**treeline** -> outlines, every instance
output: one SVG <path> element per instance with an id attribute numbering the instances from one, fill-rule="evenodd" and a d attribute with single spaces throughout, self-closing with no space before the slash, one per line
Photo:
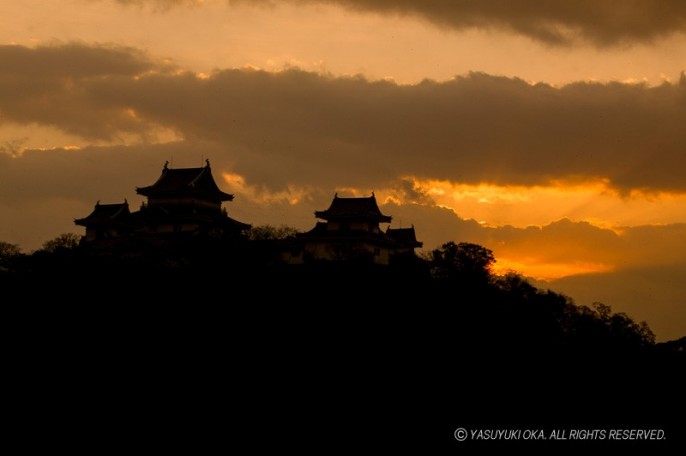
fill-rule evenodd
<path id="1" fill-rule="evenodd" d="M 47 293 L 53 296 L 69 294 L 76 302 L 107 287 L 109 294 L 101 299 L 114 298 L 117 294 L 144 296 L 154 294 L 157 300 L 180 300 L 188 294 L 229 293 L 241 297 L 242 301 L 270 305 L 281 302 L 338 306 L 345 305 L 364 313 L 385 309 L 417 308 L 425 316 L 430 308 L 443 314 L 439 325 L 450 321 L 455 336 L 509 344 L 525 344 L 538 351 L 542 347 L 577 351 L 629 353 L 656 351 L 684 353 L 686 338 L 660 345 L 655 343 L 655 336 L 645 322 L 637 323 L 624 313 L 614 313 L 608 305 L 596 303 L 591 307 L 578 305 L 570 298 L 550 290 L 539 290 L 516 272 L 501 276 L 493 274 L 492 267 L 496 260 L 489 249 L 475 244 L 450 242 L 422 256 L 407 255 L 394 257 L 389 266 L 374 265 L 370 257 L 361 256 L 346 263 L 311 261 L 299 266 L 284 265 L 279 259 L 285 243 L 297 232 L 290 227 L 255 227 L 244 238 L 225 240 L 210 239 L 127 241 L 93 247 L 80 242 L 76 234 L 63 234 L 45 243 L 41 249 L 24 255 L 17 245 L 0 242 L 0 278 L 7 289 L 21 287 L 25 293 Z"/>
<path id="2" fill-rule="evenodd" d="M 78 243 L 78 236 L 63 235 L 45 244 L 41 250 L 26 254 L 10 244 L 0 244 L 0 286 L 4 294 L 3 306 L 21 315 L 7 320 L 18 335 L 8 337 L 23 364 L 12 372 L 33 372 L 25 381 L 42 402 L 64 397 L 99 398 L 98 407 L 124 414 L 127 425 L 148 429 L 146 413 L 131 414 L 145 403 L 156 417 L 168 416 L 170 425 L 182 422 L 186 433 L 189 415 L 202 430 L 227 431 L 218 415 L 231 416 L 237 441 L 314 449 L 415 447 L 420 455 L 436 447 L 456 449 L 452 433 L 457 427 L 570 425 L 572 416 L 581 417 L 578 427 L 659 427 L 674 437 L 678 431 L 665 417 L 678 416 L 683 398 L 682 375 L 686 338 L 659 344 L 648 326 L 602 304 L 582 307 L 560 293 L 536 288 L 518 274 L 494 275 L 494 253 L 480 245 L 450 242 L 422 256 L 397 256 L 389 266 L 377 266 L 364 256 L 346 263 L 309 262 L 295 267 L 282 264 L 278 257 L 293 231 L 262 229 L 245 238 L 228 240 L 145 241 L 94 248 Z M 70 380 L 59 386 L 72 395 L 40 393 L 58 377 Z M 210 415 L 178 400 L 180 391 L 192 398 L 193 403 L 212 405 Z M 53 410 L 72 407 L 72 399 Z"/>

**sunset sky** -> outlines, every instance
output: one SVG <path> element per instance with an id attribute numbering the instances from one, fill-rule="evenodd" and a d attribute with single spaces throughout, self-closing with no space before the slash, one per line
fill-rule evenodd
<path id="1" fill-rule="evenodd" d="M 326 209 L 335 191 L 344 196 L 375 194 L 396 227 L 413 225 L 429 250 L 449 240 L 475 242 L 494 250 L 499 271 L 514 269 L 536 280 L 537 285 L 570 294 L 580 305 L 600 301 L 639 320 L 647 320 L 661 341 L 686 335 L 686 75 L 686 2 L 678 0 L 472 1 L 412 0 L 24 0 L 0 3 L 0 207 L 0 240 L 19 244 L 27 252 L 62 232 L 81 232 L 72 219 L 89 214 L 95 202 L 141 204 L 134 187 L 152 184 L 168 159 L 174 167 L 200 166 L 209 157 L 219 186 L 237 196 L 227 207 L 232 217 L 251 224 L 288 224 L 304 230 L 314 226 L 313 210 Z"/>

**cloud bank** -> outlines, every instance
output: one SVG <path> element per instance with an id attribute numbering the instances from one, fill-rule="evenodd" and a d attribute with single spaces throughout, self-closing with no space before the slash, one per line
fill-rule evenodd
<path id="1" fill-rule="evenodd" d="M 317 4 L 332 4 L 356 11 L 371 12 L 387 15 L 403 15 L 421 18 L 439 26 L 456 30 L 477 28 L 502 30 L 517 33 L 538 41 L 553 45 L 565 45 L 581 42 L 587 42 L 599 47 L 649 41 L 676 33 L 686 33 L 686 3 L 680 0 L 634 0 L 630 1 L 614 0 L 578 0 L 571 2 L 563 2 L 552 0 L 522 0 L 514 1 L 492 0 L 421 0 L 281 0 L 228 0 L 229 4 L 234 3 L 264 5 L 276 5 L 280 3 L 288 3 L 300 5 Z M 203 0 L 116 0 L 123 4 L 149 4 L 165 8 L 180 5 L 201 5 Z"/>
<path id="2" fill-rule="evenodd" d="M 439 25 L 455 29 L 474 28 L 492 28 L 509 30 L 549 44 L 568 44 L 580 38 L 601 46 L 616 44 L 623 42 L 649 41 L 676 32 L 686 32 L 686 4 L 678 0 L 653 1 L 649 0 L 622 1 L 614 0 L 579 0 L 571 2 L 562 2 L 551 0 L 523 0 L 515 1 L 489 0 L 474 1 L 468 0 L 425 0 L 421 1 L 405 0 L 397 1 L 375 0 L 333 0 L 332 2 L 347 7 L 370 11 L 416 15 Z"/>
<path id="3" fill-rule="evenodd" d="M 235 163 L 237 171 L 252 183 L 259 182 L 272 188 L 283 188 L 289 184 L 370 187 L 379 186 L 407 175 L 471 183 L 535 185 L 556 181 L 606 179 L 619 190 L 686 191 L 686 128 L 686 82 L 655 87 L 617 83 L 577 83 L 558 88 L 543 84 L 531 85 L 522 80 L 474 73 L 441 83 L 428 81 L 410 86 L 355 77 L 336 77 L 293 69 L 276 73 L 247 69 L 219 70 L 208 76 L 185 72 L 130 49 L 72 45 L 53 47 L 0 46 L 0 86 L 3 102 L 0 111 L 3 121 L 49 126 L 86 139 L 113 141 L 123 137 L 146 138 L 156 127 L 171 130 L 182 139 L 220 144 Z"/>

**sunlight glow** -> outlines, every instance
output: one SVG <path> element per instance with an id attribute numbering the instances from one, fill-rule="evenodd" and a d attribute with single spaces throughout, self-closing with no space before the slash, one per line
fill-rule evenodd
<path id="1" fill-rule="evenodd" d="M 686 222 L 686 193 L 631 191 L 627 194 L 621 194 L 604 179 L 582 182 L 569 182 L 555 181 L 546 186 L 504 186 L 485 183 L 476 185 L 441 180 L 423 179 L 408 176 L 403 179 L 412 183 L 414 191 L 431 198 L 437 206 L 450 208 L 463 218 L 469 218 L 482 221 L 491 226 L 511 225 L 516 226 L 543 225 L 562 218 L 588 221 L 596 226 L 615 230 L 623 226 Z M 407 198 L 390 190 L 396 202 L 406 202 Z"/>
<path id="2" fill-rule="evenodd" d="M 493 267 L 493 272 L 499 275 L 503 275 L 509 272 L 514 272 L 539 280 L 553 280 L 574 275 L 595 273 L 608 272 L 614 271 L 615 267 L 611 265 L 602 263 L 581 262 L 565 263 L 540 263 L 536 258 L 520 258 L 512 259 L 504 257 L 499 257 L 495 251 L 497 261 Z"/>
<path id="3" fill-rule="evenodd" d="M 255 203 L 264 204 L 268 204 L 284 202 L 292 206 L 299 204 L 302 200 L 306 199 L 311 193 L 308 189 L 290 186 L 285 190 L 275 192 L 263 187 L 248 184 L 243 176 L 237 173 L 223 172 L 221 174 L 228 187 L 231 192 L 240 192 L 242 198 L 248 199 Z"/>
<path id="4" fill-rule="evenodd" d="M 477 221 L 484 229 L 475 238 L 473 232 L 461 234 L 446 232 L 440 238 L 423 236 L 426 249 L 430 250 L 449 240 L 478 243 L 492 249 L 497 260 L 493 270 L 498 274 L 515 271 L 528 277 L 544 280 L 552 280 L 574 275 L 612 272 L 622 266 L 629 256 L 625 246 L 626 235 L 633 227 L 658 226 L 686 221 L 686 194 L 680 193 L 634 191 L 621 193 L 611 187 L 608 181 L 603 179 L 586 182 L 552 182 L 546 186 L 501 186 L 487 183 L 475 185 L 406 176 L 393 184 L 374 190 L 379 204 L 387 204 L 442 208 L 454 212 L 460 219 Z M 360 188 L 337 188 L 345 196 L 368 196 L 372 189 Z M 644 252 L 636 250 L 634 261 L 647 261 Z M 418 225 L 431 222 L 414 220 Z"/>

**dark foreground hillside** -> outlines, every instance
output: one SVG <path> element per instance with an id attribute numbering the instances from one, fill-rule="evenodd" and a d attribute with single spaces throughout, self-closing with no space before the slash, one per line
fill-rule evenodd
<path id="1" fill-rule="evenodd" d="M 641 443 L 656 451 L 684 440 L 684 426 L 673 420 L 683 409 L 684 340 L 655 345 L 650 330 L 602 306 L 592 309 L 575 306 L 569 299 L 553 292 L 538 290 L 517 276 L 493 278 L 480 262 L 453 261 L 447 248 L 428 262 L 405 257 L 384 268 L 361 261 L 346 265 L 316 263 L 291 268 L 276 263 L 269 242 L 224 246 L 195 246 L 189 250 L 103 255 L 76 249 L 41 252 L 15 260 L 1 275 L 8 332 L 10 395 L 18 401 L 14 423 L 21 430 L 34 428 L 57 447 L 84 448 L 155 449 L 166 447 L 231 450 L 245 449 L 254 454 L 283 450 L 323 454 L 342 449 L 352 452 L 404 450 L 417 454 L 455 454 L 469 447 L 541 446 L 546 447 L 605 445 L 614 450 Z M 455 429 L 541 429 L 548 435 L 554 429 L 660 429 L 667 435 L 660 441 L 456 441 Z"/>

